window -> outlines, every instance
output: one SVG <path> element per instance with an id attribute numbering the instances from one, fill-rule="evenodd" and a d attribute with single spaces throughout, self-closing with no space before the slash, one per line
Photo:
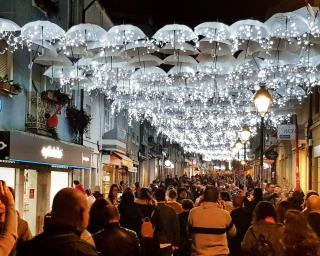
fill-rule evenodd
<path id="1" fill-rule="evenodd" d="M 114 129 L 114 116 L 112 114 L 110 109 L 109 108 L 105 108 L 105 119 L 104 132 L 107 132 L 113 129 Z"/>
<path id="2" fill-rule="evenodd" d="M 89 138 L 90 140 L 91 136 L 91 122 L 88 126 L 88 128 L 86 134 L 86 138 Z M 91 105 L 88 105 L 87 103 L 86 107 L 86 111 L 88 115 L 92 117 L 91 114 L 92 116 L 91 109 Z"/>

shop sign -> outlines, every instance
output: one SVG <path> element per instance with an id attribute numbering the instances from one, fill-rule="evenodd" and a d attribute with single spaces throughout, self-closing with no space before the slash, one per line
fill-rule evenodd
<path id="1" fill-rule="evenodd" d="M 10 152 L 10 132 L 6 131 L 2 131 L 0 134 L 0 159 L 5 160 L 9 158 Z"/>
<path id="2" fill-rule="evenodd" d="M 290 124 L 288 125 L 278 125 L 277 131 L 278 139 L 279 140 L 295 140 L 296 132 L 296 126 L 294 124 Z"/>
<path id="3" fill-rule="evenodd" d="M 41 149 L 41 153 L 42 155 L 45 159 L 49 158 L 62 159 L 63 155 L 63 150 L 58 147 L 46 146 Z"/>

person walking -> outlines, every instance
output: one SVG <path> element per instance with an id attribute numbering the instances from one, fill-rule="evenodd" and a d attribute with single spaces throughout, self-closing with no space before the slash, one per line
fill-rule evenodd
<path id="1" fill-rule="evenodd" d="M 87 198 L 87 200 L 89 208 L 90 209 L 92 205 L 95 201 L 96 199 L 93 195 L 91 191 L 91 189 L 86 189 L 85 191 Z"/>
<path id="2" fill-rule="evenodd" d="M 308 221 L 309 224 L 320 239 L 320 197 L 315 195 L 313 195 L 309 197 L 306 202 L 308 211 L 307 216 L 305 210 L 303 213 L 306 217 Z"/>
<path id="3" fill-rule="evenodd" d="M 193 208 L 190 212 L 189 217 L 189 231 L 192 237 L 192 255 L 228 255 L 229 253 L 227 238 L 227 235 L 231 237 L 236 236 L 236 229 L 232 222 L 230 214 L 226 211 L 220 208 L 218 204 L 219 191 L 214 186 L 207 186 L 204 192 L 204 202 L 198 207 Z"/>
<path id="4" fill-rule="evenodd" d="M 69 255 L 78 256 L 86 255 L 89 256 L 98 256 L 93 246 L 79 238 L 88 225 L 89 219 L 89 208 L 84 194 L 72 188 L 64 188 L 55 195 L 52 206 L 52 214 L 50 222 L 44 227 L 44 231 L 29 241 L 25 242 L 18 250 L 17 255 L 28 256 L 40 255 L 53 256 L 71 256 Z"/>
<path id="5" fill-rule="evenodd" d="M 191 254 L 191 243 L 189 234 L 188 229 L 188 220 L 189 214 L 191 209 L 194 208 L 194 204 L 192 200 L 188 199 L 183 199 L 182 204 L 183 212 L 179 214 L 180 232 L 180 242 L 178 254 L 180 256 L 190 256 Z"/>
<path id="6" fill-rule="evenodd" d="M 73 181 L 74 187 L 75 189 L 84 194 L 86 194 L 84 188 L 82 184 L 79 184 L 81 183 L 77 180 L 75 180 Z"/>
<path id="7" fill-rule="evenodd" d="M 108 203 L 113 205 L 117 207 L 119 204 L 119 197 L 118 199 L 119 188 L 117 184 L 112 184 L 110 188 L 109 193 L 107 199 Z"/>
<path id="8" fill-rule="evenodd" d="M 93 204 L 90 209 L 89 216 L 90 216 L 89 220 L 88 231 L 92 234 L 93 234 L 103 229 L 104 227 L 104 221 L 102 212 L 104 211 L 105 206 L 109 205 L 108 204 L 107 200 L 103 198 L 98 198 Z"/>
<path id="9" fill-rule="evenodd" d="M 140 256 L 140 248 L 139 241 L 137 235 L 134 231 L 124 228 L 120 226 L 120 216 L 118 211 L 116 207 L 112 205 L 109 205 L 104 208 L 103 217 L 105 221 L 104 229 L 93 235 L 93 238 L 96 245 L 97 250 L 100 254 L 102 256 L 116 255 L 119 256 Z"/>
<path id="10" fill-rule="evenodd" d="M 183 212 L 183 210 L 181 204 L 177 202 L 177 193 L 175 189 L 173 188 L 172 188 L 168 190 L 167 194 L 167 198 L 166 205 L 169 206 L 175 210 L 176 214 L 179 214 Z"/>
<path id="11" fill-rule="evenodd" d="M 121 201 L 118 207 L 118 208 L 120 215 L 120 226 L 134 231 L 137 233 L 138 237 L 140 237 L 141 226 L 142 222 L 141 214 L 138 207 L 134 202 L 134 196 L 132 191 L 130 190 L 126 190 L 122 195 Z"/>
<path id="12" fill-rule="evenodd" d="M 159 188 L 155 191 L 154 195 L 157 202 L 156 209 L 159 215 L 161 226 L 155 226 L 155 237 L 158 241 L 160 249 L 160 256 L 171 256 L 173 252 L 177 250 L 179 245 L 180 239 L 180 232 L 178 215 L 175 212 L 171 207 L 166 205 L 165 198 L 165 191 L 163 188 Z"/>
<path id="13" fill-rule="evenodd" d="M 315 233 L 309 225 L 303 213 L 297 210 L 289 209 L 285 216 L 285 228 L 282 239 L 282 244 L 284 248 L 283 256 L 303 255 L 304 256 L 320 256 L 320 243 L 319 239 Z"/>
<path id="14" fill-rule="evenodd" d="M 253 223 L 247 231 L 241 244 L 242 249 L 245 255 L 257 256 L 261 256 L 268 252 L 267 256 L 275 256 L 282 255 L 282 248 L 280 242 L 280 240 L 283 234 L 284 228 L 282 224 L 276 223 L 277 219 L 276 211 L 272 203 L 265 201 L 259 202 L 254 211 L 254 216 Z"/>

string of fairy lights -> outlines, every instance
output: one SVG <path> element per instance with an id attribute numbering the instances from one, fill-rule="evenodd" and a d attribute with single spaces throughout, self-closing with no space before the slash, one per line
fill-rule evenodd
<path id="1" fill-rule="evenodd" d="M 277 13 L 263 23 L 257 20 L 240 20 L 229 26 L 220 22 L 205 22 L 192 29 L 184 25 L 170 23 L 159 30 L 149 39 L 140 28 L 129 24 L 115 26 L 107 31 L 95 24 L 78 24 L 65 31 L 57 25 L 48 21 L 36 21 L 28 23 L 21 27 L 9 20 L 0 19 L 0 39 L 7 43 L 2 51 L 15 51 L 25 47 L 35 55 L 32 63 L 48 67 L 44 74 L 51 82 L 67 88 L 83 88 L 92 94 L 101 90 L 112 103 L 112 111 L 117 114 L 126 108 L 130 120 L 147 120 L 156 127 L 158 132 L 167 136 L 170 140 L 178 143 L 188 152 L 202 154 L 208 159 L 228 160 L 232 158 L 231 148 L 241 129 L 246 124 L 254 135 L 259 118 L 256 114 L 252 99 L 261 84 L 265 85 L 272 97 L 272 108 L 266 117 L 270 125 L 275 126 L 290 117 L 295 106 L 301 103 L 319 83 L 320 45 L 320 26 L 319 9 L 308 5 L 293 12 Z"/>

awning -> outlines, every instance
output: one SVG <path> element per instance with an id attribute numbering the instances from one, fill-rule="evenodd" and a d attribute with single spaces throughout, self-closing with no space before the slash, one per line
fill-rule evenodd
<path id="1" fill-rule="evenodd" d="M 132 159 L 131 159 L 125 155 L 117 152 L 113 152 L 113 154 L 114 154 L 119 158 L 121 159 L 121 163 L 122 165 L 127 167 L 129 169 L 133 168 L 133 163 Z"/>

